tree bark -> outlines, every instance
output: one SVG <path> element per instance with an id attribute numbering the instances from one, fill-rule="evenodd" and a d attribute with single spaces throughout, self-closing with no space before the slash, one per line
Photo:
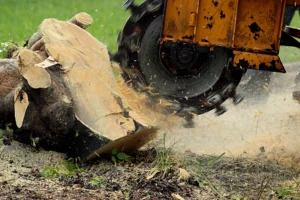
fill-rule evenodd
<path id="1" fill-rule="evenodd" d="M 1 60 L 0 61 L 0 81 L 1 79 L 0 86 L 0 124 L 6 122 L 13 122 L 14 120 L 14 89 L 16 88 L 22 83 L 21 78 L 16 60 L 12 59 L 3 59 Z"/>

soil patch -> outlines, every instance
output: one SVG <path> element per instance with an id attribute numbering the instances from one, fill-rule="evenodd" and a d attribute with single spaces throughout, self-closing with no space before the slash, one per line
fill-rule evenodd
<path id="1" fill-rule="evenodd" d="M 236 197 L 247 197 L 251 199 L 256 199 L 259 197 L 271 197 L 277 195 L 275 188 L 280 187 L 281 184 L 289 180 L 297 179 L 300 175 L 296 170 L 289 168 L 285 168 L 279 164 L 268 162 L 263 162 L 261 158 L 254 159 L 218 157 L 212 156 L 197 155 L 190 152 L 180 153 L 172 151 L 168 154 L 171 167 L 164 172 L 158 172 L 152 179 L 146 179 L 153 170 L 158 156 L 161 156 L 156 148 L 148 149 L 131 154 L 131 162 L 120 162 L 114 165 L 110 158 L 106 159 L 102 159 L 79 166 L 82 171 L 66 175 L 60 175 L 55 178 L 47 178 L 41 175 L 46 168 L 61 166 L 66 162 L 65 155 L 55 152 L 33 149 L 26 145 L 21 144 L 17 142 L 12 142 L 10 146 L 1 144 L 0 149 L 0 193 L 1 199 L 173 199 L 172 195 L 177 194 L 186 199 L 232 199 Z M 190 177 L 183 179 L 181 177 L 179 169 L 185 169 L 188 173 Z"/>

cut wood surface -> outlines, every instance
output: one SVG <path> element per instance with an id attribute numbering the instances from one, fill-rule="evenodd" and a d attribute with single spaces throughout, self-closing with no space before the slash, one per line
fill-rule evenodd
<path id="1" fill-rule="evenodd" d="M 129 120 L 128 116 L 125 117 L 125 113 L 129 113 L 129 117 L 146 127 L 151 126 L 162 126 L 169 127 L 169 123 L 179 122 L 177 117 L 164 114 L 163 110 L 167 107 L 168 102 L 162 99 L 154 104 L 150 100 L 145 94 L 139 94 L 131 88 L 126 85 L 121 77 L 116 78 L 111 64 L 106 46 L 84 30 L 73 24 L 53 19 L 47 19 L 41 25 L 39 30 L 45 43 L 46 51 L 53 57 L 55 61 L 59 63 L 64 71 L 64 78 L 73 97 L 77 119 L 94 131 L 101 135 L 112 139 L 116 139 L 134 131 L 134 125 L 132 120 Z"/>
<path id="2" fill-rule="evenodd" d="M 93 18 L 88 14 L 83 12 L 75 15 L 69 20 L 69 22 L 74 24 L 84 29 L 85 29 L 91 25 L 93 21 Z M 41 36 L 40 32 L 35 32 L 30 38 L 27 43 L 27 49 L 33 50 L 34 51 L 39 50 L 43 47 L 44 43 L 42 39 L 42 34 Z"/>
<path id="3" fill-rule="evenodd" d="M 46 51 L 61 65 L 64 72 L 64 80 L 72 95 L 74 102 L 75 110 L 78 120 L 95 132 L 110 139 L 116 139 L 126 135 L 129 132 L 133 131 L 134 124 L 132 120 L 126 120 L 119 96 L 117 92 L 116 81 L 112 70 L 110 66 L 110 60 L 106 46 L 101 43 L 84 30 L 73 24 L 53 19 L 48 19 L 43 22 L 40 27 L 40 32 L 45 43 Z M 132 124 L 123 127 L 123 122 Z M 126 130 L 126 127 L 130 127 L 130 130 Z"/>

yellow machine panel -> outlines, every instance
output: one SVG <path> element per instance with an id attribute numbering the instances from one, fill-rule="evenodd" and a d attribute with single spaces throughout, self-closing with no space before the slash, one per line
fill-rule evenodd
<path id="1" fill-rule="evenodd" d="M 233 65 L 236 67 L 240 68 L 244 68 L 246 67 L 250 69 L 259 70 L 266 70 L 285 73 L 286 72 L 278 56 L 277 55 L 261 54 L 249 52 L 239 51 L 235 51 L 233 52 L 234 56 Z M 243 66 L 243 65 L 247 65 L 248 66 Z"/>
<path id="2" fill-rule="evenodd" d="M 258 52 L 258 51 L 267 52 L 278 52 L 279 50 L 281 32 L 282 28 L 282 14 L 284 11 L 284 4 L 277 0 L 251 0 L 250 4 L 248 0 L 240 0 L 239 2 L 237 16 L 235 37 L 234 44 L 234 48 L 252 50 Z"/>
<path id="3" fill-rule="evenodd" d="M 236 49 L 241 49 L 258 52 L 278 52 L 279 48 L 279 39 L 281 34 L 282 18 L 285 6 L 284 1 L 270 0 L 251 0 L 251 4 L 248 0 L 214 0 L 210 1 L 204 0 L 171 0 L 167 2 L 163 34 L 166 40 L 171 40 L 175 41 L 188 40 L 203 45 L 208 45 L 221 46 Z"/>
<path id="4" fill-rule="evenodd" d="M 194 34 L 194 26 L 197 15 L 198 9 L 198 1 L 192 0 L 187 1 L 185 0 L 181 0 L 179 5 L 177 0 L 170 0 L 172 1 L 168 1 L 166 9 L 166 19 L 168 19 L 168 22 L 164 24 L 164 29 L 165 37 L 174 40 L 189 40 L 193 38 Z"/>
<path id="5" fill-rule="evenodd" d="M 232 47 L 234 39 L 234 33 L 238 0 L 233 0 L 229 1 L 227 0 L 219 1 L 215 1 L 199 0 L 199 10 L 198 19 L 196 28 L 196 32 L 194 40 L 197 43 L 205 45 L 205 43 L 212 45 L 228 47 Z"/>
<path id="6" fill-rule="evenodd" d="M 267 54 L 271 55 L 262 60 L 269 61 L 263 66 L 273 66 L 267 70 L 284 72 L 284 70 L 278 55 L 279 51 L 284 12 L 286 1 L 272 0 L 214 0 L 210 1 L 206 0 L 168 0 L 166 5 L 163 34 L 163 42 L 167 41 L 180 42 L 184 41 L 198 44 L 201 46 L 220 46 L 243 52 L 250 52 L 246 55 L 255 54 L 260 54 L 259 59 L 255 61 L 255 56 L 251 55 L 251 63 L 258 63 Z M 297 4 L 298 0 L 288 1 L 289 4 Z M 277 68 L 271 63 L 275 60 L 269 58 L 275 58 Z M 240 59 L 243 54 L 238 54 Z M 233 66 L 238 66 L 237 62 Z M 248 58 L 244 58 L 246 62 Z M 234 60 L 238 62 L 237 58 Z"/>

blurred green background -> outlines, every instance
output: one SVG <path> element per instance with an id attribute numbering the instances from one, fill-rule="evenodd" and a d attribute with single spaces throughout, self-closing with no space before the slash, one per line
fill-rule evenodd
<path id="1" fill-rule="evenodd" d="M 109 49 L 116 52 L 117 46 L 116 42 L 119 31 L 120 32 L 129 16 L 129 12 L 122 9 L 122 6 L 126 0 L 46 0 L 0 0 L 0 42 L 14 41 L 17 42 L 27 40 L 33 33 L 37 31 L 39 24 L 46 18 L 54 18 L 62 20 L 68 20 L 75 14 L 82 12 L 86 12 L 93 17 L 93 24 L 87 29 L 94 37 L 108 45 Z M 141 0 L 137 1 L 137 3 L 143 2 Z"/>
<path id="2" fill-rule="evenodd" d="M 33 33 L 37 31 L 39 24 L 46 18 L 56 18 L 62 20 L 68 20 L 75 14 L 81 12 L 87 12 L 93 17 L 94 21 L 92 25 L 87 30 L 95 37 L 107 45 L 110 51 L 114 52 L 117 50 L 117 46 L 116 42 L 119 31 L 120 32 L 129 16 L 129 12 L 123 10 L 122 6 L 125 0 L 44 0 L 0 0 L 0 43 L 9 41 L 22 42 L 27 40 Z M 300 50 L 292 47 L 282 47 L 280 53 L 281 57 L 284 62 L 293 62 L 300 61 Z M 293 26 L 300 27 L 300 20 L 298 12 L 294 18 L 291 25 Z M 144 0 L 136 0 L 137 3 L 141 3 Z"/>

